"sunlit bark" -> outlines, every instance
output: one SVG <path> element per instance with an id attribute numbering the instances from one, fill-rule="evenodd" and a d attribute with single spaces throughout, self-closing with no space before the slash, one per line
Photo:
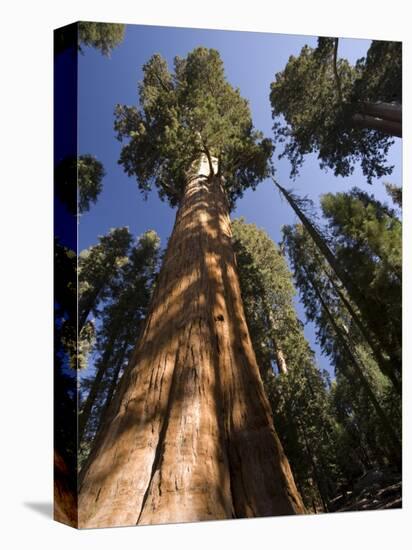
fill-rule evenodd
<path id="1" fill-rule="evenodd" d="M 227 202 L 219 177 L 210 173 L 206 156 L 188 179 L 142 336 L 125 373 L 82 475 L 79 507 L 80 527 L 90 527 L 192 521 L 223 518 L 264 516 L 305 513 L 286 458 L 274 429 L 269 406 L 264 391 L 245 319 L 231 241 L 231 231 Z"/>

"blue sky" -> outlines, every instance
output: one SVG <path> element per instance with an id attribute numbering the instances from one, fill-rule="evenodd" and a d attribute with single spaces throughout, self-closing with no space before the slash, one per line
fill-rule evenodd
<path id="1" fill-rule="evenodd" d="M 137 86 L 142 77 L 142 65 L 155 53 L 160 53 L 172 68 L 173 58 L 177 55 L 184 57 L 197 46 L 211 47 L 220 51 L 229 83 L 240 88 L 241 95 L 249 100 L 255 127 L 262 131 L 268 138 L 272 136 L 272 122 L 269 98 L 269 87 L 276 73 L 283 69 L 290 55 L 297 55 L 305 44 L 316 46 L 317 37 L 247 32 L 223 31 L 128 25 L 123 43 L 113 51 L 110 59 L 87 47 L 79 58 L 79 153 L 91 153 L 104 164 L 106 173 L 103 190 L 96 205 L 80 218 L 79 243 L 80 250 L 97 242 L 98 236 L 106 233 L 111 227 L 128 226 L 132 234 L 139 235 L 150 228 L 156 230 L 164 246 L 173 226 L 175 211 L 159 200 L 155 191 L 145 200 L 138 190 L 135 181 L 124 174 L 122 167 L 117 164 L 122 145 L 115 139 L 113 127 L 113 112 L 116 104 L 137 104 Z M 290 166 L 287 160 L 275 161 L 278 181 L 287 188 L 291 187 L 300 195 L 307 195 L 318 205 L 320 194 L 348 190 L 355 185 L 373 194 L 379 199 L 388 201 L 382 181 L 376 181 L 371 188 L 358 168 L 351 178 L 339 178 L 320 170 L 316 157 L 308 156 L 297 179 L 292 182 L 289 177 Z M 256 191 L 248 191 L 238 203 L 232 217 L 244 216 L 248 222 L 255 223 L 266 231 L 276 243 L 280 241 L 282 225 L 296 223 L 296 217 L 269 180 L 261 183 Z M 370 40 L 341 39 L 338 54 L 353 63 L 367 52 Z M 393 174 L 384 179 L 401 186 L 401 143 L 398 139 L 390 151 L 388 161 L 395 166 Z M 329 369 L 329 362 L 321 353 L 315 341 L 314 326 L 307 324 L 304 332 L 316 354 L 319 366 Z M 296 303 L 299 317 L 305 321 L 303 309 L 297 297 Z"/>

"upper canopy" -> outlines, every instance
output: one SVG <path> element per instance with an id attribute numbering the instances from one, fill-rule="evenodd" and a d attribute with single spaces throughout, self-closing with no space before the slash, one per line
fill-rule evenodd
<path id="1" fill-rule="evenodd" d="M 184 58 L 176 57 L 174 61 L 174 73 L 169 72 L 166 61 L 157 53 L 143 66 L 143 80 L 139 85 L 139 106 L 117 105 L 115 127 L 119 140 L 128 140 L 122 149 L 119 161 L 129 175 L 135 175 L 139 188 L 143 191 L 149 191 L 154 183 L 158 187 L 160 198 L 166 197 L 172 206 L 178 204 L 184 188 L 187 172 L 193 162 L 205 155 L 209 162 L 215 156 L 219 175 L 223 176 L 230 205 L 249 187 L 254 187 L 270 173 L 269 160 L 272 153 L 272 143 L 253 128 L 248 102 L 226 81 L 222 61 L 217 50 L 198 47 Z"/>

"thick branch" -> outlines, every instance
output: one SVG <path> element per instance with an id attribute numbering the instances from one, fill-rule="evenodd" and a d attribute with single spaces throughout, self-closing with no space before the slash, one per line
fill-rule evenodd
<path id="1" fill-rule="evenodd" d="M 361 113 L 357 113 L 352 116 L 352 124 L 356 127 L 367 129 L 372 129 L 377 130 L 389 135 L 397 137 L 402 137 L 402 127 L 401 123 L 390 120 L 386 120 L 365 114 Z"/>
<path id="2" fill-rule="evenodd" d="M 207 158 L 209 166 L 209 175 L 211 176 L 215 175 L 214 172 L 213 164 L 211 154 L 209 149 L 205 142 L 203 140 L 201 137 L 203 146 L 203 151 L 205 154 Z"/>
<path id="3" fill-rule="evenodd" d="M 361 103 L 362 109 L 364 113 L 372 116 L 380 118 L 387 121 L 392 121 L 402 123 L 402 105 L 399 103 L 375 102 L 373 103 L 369 102 Z"/>
<path id="4" fill-rule="evenodd" d="M 337 91 L 340 104 L 343 104 L 342 90 L 341 85 L 341 81 L 338 73 L 337 66 L 337 56 L 339 39 L 335 37 L 334 42 L 333 63 L 333 68 Z"/>
<path id="5" fill-rule="evenodd" d="M 167 86 L 157 71 L 153 71 L 155 72 L 153 73 L 156 78 L 158 82 L 166 92 L 170 92 L 172 87 L 171 86 Z"/>

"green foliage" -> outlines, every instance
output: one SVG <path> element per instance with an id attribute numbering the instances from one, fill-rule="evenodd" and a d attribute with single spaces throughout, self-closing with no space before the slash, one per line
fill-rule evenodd
<path id="1" fill-rule="evenodd" d="M 293 305 L 294 289 L 292 277 L 285 260 L 277 247 L 264 231 L 251 224 L 247 224 L 242 218 L 233 222 L 233 242 L 236 255 L 240 286 L 248 325 L 267 394 L 272 407 L 275 425 L 291 465 L 306 505 L 321 509 L 326 506 L 333 489 L 336 475 L 334 462 L 333 421 L 329 408 L 328 392 L 329 384 L 327 373 L 319 371 L 315 365 L 314 356 L 304 336 L 302 325 L 298 319 Z M 280 350 L 287 366 L 287 371 L 274 377 L 273 364 L 277 361 Z"/>
<path id="2" fill-rule="evenodd" d="M 269 174 L 268 160 L 272 152 L 272 143 L 253 128 L 248 103 L 225 79 L 223 64 L 218 52 L 212 49 L 196 48 L 184 59 L 176 57 L 174 61 L 174 73 L 169 72 L 166 62 L 159 54 L 155 54 L 143 67 L 143 80 L 139 85 L 139 107 L 117 105 L 115 127 L 118 139 L 128 141 L 122 148 L 120 160 L 127 174 L 135 176 L 140 190 L 146 193 L 155 185 L 161 198 L 167 198 L 172 206 L 179 203 L 189 171 L 202 154 L 218 158 L 219 172 L 224 178 L 224 186 L 231 204 L 247 187 L 254 187 Z"/>
<path id="3" fill-rule="evenodd" d="M 76 215 L 77 213 L 81 214 L 89 210 L 92 203 L 96 203 L 103 187 L 102 180 L 105 175 L 104 167 L 101 162 L 91 155 L 85 154 L 78 157 L 72 156 L 65 157 L 56 167 L 54 176 L 55 182 L 55 191 L 60 201 L 64 203 L 71 214 Z"/>
<path id="4" fill-rule="evenodd" d="M 400 208 L 402 208 L 402 188 L 390 183 L 385 183 L 385 186 L 387 194 L 389 195 L 393 202 L 395 204 Z"/>
<path id="5" fill-rule="evenodd" d="M 106 347 L 101 341 L 110 342 L 113 348 L 113 335 L 122 342 L 127 342 L 129 347 L 134 344 L 138 333 L 139 325 L 145 317 L 157 270 L 160 240 L 155 231 L 150 230 L 141 235 L 128 254 L 127 261 L 123 261 L 115 276 L 111 279 L 105 299 L 105 305 L 98 315 L 102 323 L 98 336 L 100 348 Z"/>
<path id="6" fill-rule="evenodd" d="M 284 227 L 284 243 L 289 255 L 294 271 L 295 281 L 299 289 L 308 319 L 316 323 L 317 337 L 324 352 L 330 357 L 337 376 L 332 394 L 332 403 L 335 410 L 334 415 L 344 428 L 339 445 L 343 448 L 355 444 L 369 456 L 368 460 L 361 456 L 357 458 L 357 465 L 352 473 L 345 468 L 343 457 L 339 459 L 341 471 L 345 471 L 348 478 L 359 474 L 360 470 L 376 465 L 386 464 L 393 459 L 393 442 L 390 436 L 390 429 L 400 434 L 399 415 L 400 400 L 386 377 L 380 372 L 369 347 L 353 318 L 342 301 L 341 296 L 345 294 L 345 290 L 341 288 L 333 273 L 302 226 Z M 366 384 L 360 379 L 354 361 L 359 365 L 366 380 Z M 372 401 L 370 390 L 374 394 L 380 406 L 380 412 Z M 390 420 L 392 427 L 387 427 L 384 415 Z M 357 264 L 356 271 L 362 267 Z M 334 319 L 332 324 L 329 314 Z"/>
<path id="7" fill-rule="evenodd" d="M 339 307 L 339 298 L 335 294 L 331 283 L 326 274 L 326 267 L 322 257 L 302 225 L 286 226 L 282 227 L 283 237 L 283 244 L 288 254 L 294 273 L 295 282 L 300 292 L 302 302 L 305 308 L 306 315 L 308 320 L 317 323 L 317 338 L 326 353 L 330 355 L 333 350 L 328 344 L 334 345 L 333 329 L 329 324 L 327 317 L 319 304 L 313 283 L 314 281 L 322 290 L 322 296 L 332 312 Z M 342 321 L 348 323 L 348 317 L 347 313 L 342 317 Z M 324 270 L 320 269 L 320 265 L 325 268 Z"/>
<path id="8" fill-rule="evenodd" d="M 315 510 L 328 510 L 328 504 L 335 492 L 342 476 L 340 466 L 336 461 L 336 451 L 337 440 L 335 432 L 336 421 L 333 416 L 329 396 L 330 381 L 326 371 L 321 372 L 316 366 L 313 355 L 301 331 L 299 338 L 295 338 L 295 349 L 284 344 L 289 356 L 288 373 L 266 380 L 265 387 L 272 409 L 275 426 L 292 467 L 293 472 L 307 507 L 315 506 Z"/>
<path id="9" fill-rule="evenodd" d="M 350 265 L 346 259 L 339 256 L 340 249 L 334 250 L 335 247 L 330 236 L 328 237 L 325 230 L 320 228 L 310 219 L 311 215 L 304 212 L 300 203 L 303 203 L 305 210 L 309 210 L 307 206 L 311 201 L 299 199 L 275 182 L 276 185 L 285 197 L 301 221 L 311 240 L 310 244 L 315 247 L 315 258 L 320 254 L 322 258 L 317 258 L 318 263 L 324 260 L 331 272 L 328 277 L 348 312 L 362 333 L 365 340 L 373 351 L 376 360 L 383 373 L 390 378 L 399 393 L 401 389 L 400 384 L 401 359 L 398 348 L 389 338 L 381 321 L 381 317 L 377 313 L 381 307 L 381 300 L 379 295 L 373 292 L 365 292 L 364 282 L 358 276 L 358 265 Z M 290 231 L 286 230 L 286 237 L 292 236 L 291 244 L 295 245 L 299 242 L 297 235 L 302 239 L 301 230 L 293 235 Z M 344 255 L 352 252 L 356 253 L 356 249 L 350 245 L 343 251 Z M 362 199 L 373 201 L 365 193 Z M 386 214 L 394 215 L 393 211 L 386 209 Z M 338 287 L 340 284 L 344 285 L 341 292 Z M 350 299 L 344 299 L 346 291 Z M 309 269 L 307 278 L 311 278 L 311 273 Z M 336 275 L 337 281 L 332 281 Z M 322 301 L 321 295 L 318 300 Z M 382 274 L 385 276 L 385 269 Z"/>
<path id="10" fill-rule="evenodd" d="M 90 209 L 90 203 L 96 203 L 98 197 L 102 190 L 102 180 L 105 175 L 103 165 L 96 159 L 90 155 L 81 155 L 78 159 L 77 164 L 78 198 L 78 207 L 79 213 L 84 213 Z"/>
<path id="11" fill-rule="evenodd" d="M 79 339 L 77 337 L 77 279 L 76 275 L 77 263 L 77 256 L 75 251 L 63 246 L 56 239 L 55 244 L 54 272 L 55 282 L 55 350 L 56 360 L 67 373 L 71 369 L 75 369 L 86 366 L 88 350 L 87 341 L 91 342 L 93 338 L 93 325 L 85 327 L 85 331 Z"/>
<path id="12" fill-rule="evenodd" d="M 389 101 L 399 97 L 401 58 L 398 43 L 373 42 L 366 59 L 360 59 L 354 68 L 346 59 L 336 59 L 334 55 L 334 39 L 323 38 L 319 40 L 318 48 L 304 47 L 298 57 L 291 56 L 284 70 L 276 74 L 275 80 L 271 85 L 270 99 L 274 121 L 275 141 L 284 144 L 284 149 L 278 158 L 287 157 L 292 165 L 292 177 L 297 175 L 306 154 L 317 153 L 321 168 L 331 168 L 336 175 L 347 176 L 353 173 L 356 162 L 360 162 L 364 173 L 370 184 L 374 177 L 381 177 L 390 173 L 393 167 L 387 166 L 384 160 L 393 141 L 391 137 L 377 130 L 356 127 L 352 119 L 353 115 L 362 111 L 361 103 L 369 101 Z M 381 57 L 378 52 L 385 52 Z"/>
<path id="13" fill-rule="evenodd" d="M 87 369 L 89 356 L 95 343 L 95 326 L 93 321 L 89 320 L 84 325 L 77 336 L 76 324 L 66 324 L 62 332 L 61 341 L 68 359 L 68 365 L 71 369 L 78 370 Z"/>
<path id="14" fill-rule="evenodd" d="M 292 300 L 295 293 L 290 273 L 284 260 L 275 244 L 263 230 L 259 229 L 253 224 L 248 224 L 241 218 L 232 222 L 233 245 L 236 256 L 243 301 L 247 317 L 248 324 L 262 373 L 272 372 L 271 362 L 275 356 L 276 342 L 285 340 L 291 337 L 291 332 L 298 332 L 300 328 L 293 306 Z"/>
<path id="15" fill-rule="evenodd" d="M 117 228 L 112 230 L 106 235 L 99 237 L 99 243 L 81 252 L 79 256 L 78 267 L 79 297 L 79 330 L 83 327 L 90 312 L 95 311 L 100 300 L 104 299 L 106 293 L 113 278 L 124 263 L 128 261 L 127 255 L 132 239 L 128 228 Z"/>
<path id="16" fill-rule="evenodd" d="M 333 194 L 329 193 L 324 195 L 321 200 L 323 214 L 329 222 L 329 226 L 336 248 L 340 251 L 349 247 L 356 249 L 356 253 L 368 256 L 370 260 L 370 267 L 372 272 L 372 264 L 385 271 L 388 276 L 391 272 L 397 278 L 401 279 L 402 263 L 402 225 L 393 210 L 370 195 L 354 187 L 350 192 Z"/>
<path id="17" fill-rule="evenodd" d="M 109 56 L 113 48 L 120 44 L 124 40 L 125 24 L 102 23 L 96 22 L 78 22 L 78 48 L 82 53 L 82 46 L 89 46 L 98 49 L 104 56 Z"/>
<path id="18" fill-rule="evenodd" d="M 379 418 L 376 416 L 376 411 L 362 386 L 358 384 L 354 384 L 351 376 L 341 371 L 348 367 L 338 363 L 338 369 L 336 378 L 332 385 L 330 398 L 333 413 L 340 427 L 337 460 L 347 480 L 351 483 L 364 472 L 376 467 L 381 468 L 391 464 L 387 457 L 391 455 L 391 449 Z M 363 362 L 370 382 L 386 413 L 400 434 L 401 428 L 401 404 L 398 396 L 394 393 L 380 374 L 372 362 L 368 362 L 364 355 Z"/>
<path id="19" fill-rule="evenodd" d="M 76 268 L 77 256 L 75 251 L 61 244 L 57 238 L 55 238 L 54 247 L 54 264 L 55 280 L 56 302 L 56 307 L 61 311 L 62 315 L 71 314 L 76 308 Z"/>
<path id="20" fill-rule="evenodd" d="M 402 42 L 378 41 L 373 40 L 366 57 L 358 60 L 356 65 L 356 69 L 359 76 L 354 83 L 352 94 L 351 101 L 388 102 L 402 103 Z"/>
<path id="21" fill-rule="evenodd" d="M 62 455 L 71 473 L 75 476 L 76 466 L 76 433 L 74 420 L 76 416 L 77 406 L 77 380 L 75 371 L 69 368 L 70 360 L 69 351 L 64 344 L 64 340 L 67 334 L 73 334 L 76 341 L 76 252 L 62 245 L 56 237 L 54 244 L 54 401 L 53 405 L 55 422 L 54 447 L 57 452 Z"/>
<path id="22" fill-rule="evenodd" d="M 393 210 L 373 197 L 355 188 L 348 193 L 327 194 L 323 196 L 321 201 L 323 214 L 328 221 L 329 231 L 333 239 L 336 256 L 338 260 L 352 276 L 358 287 L 363 291 L 365 304 L 367 304 L 369 317 L 380 320 L 385 319 L 384 323 L 380 322 L 380 337 L 391 354 L 401 362 L 402 318 L 402 225 Z"/>
<path id="23" fill-rule="evenodd" d="M 77 158 L 74 156 L 66 156 L 55 166 L 54 175 L 54 186 L 55 194 L 58 198 L 66 207 L 69 212 L 73 215 L 77 215 Z"/>
<path id="24" fill-rule="evenodd" d="M 83 379 L 81 389 L 83 394 L 89 395 L 93 390 L 93 401 L 90 405 L 90 411 L 88 417 L 85 421 L 86 435 L 82 439 L 81 453 L 82 461 L 86 458 L 90 448 L 90 444 L 111 401 L 119 378 L 140 334 L 154 286 L 159 262 L 159 254 L 160 240 L 155 231 L 149 230 L 139 237 L 129 251 L 127 256 L 128 260 L 123 263 L 112 278 L 97 313 L 98 327 L 94 352 L 94 369 L 90 377 Z M 103 372 L 99 382 L 95 388 L 96 376 L 100 369 Z M 83 397 L 83 405 L 87 398 Z"/>

